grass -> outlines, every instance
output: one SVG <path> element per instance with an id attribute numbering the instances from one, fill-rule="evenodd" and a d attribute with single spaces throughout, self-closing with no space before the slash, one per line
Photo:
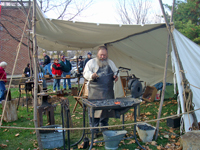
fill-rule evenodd
<path id="1" fill-rule="evenodd" d="M 37 142 L 36 135 L 34 130 L 9 129 L 0 128 L 0 149 L 5 150 L 33 150 L 38 148 Z M 159 134 L 158 138 L 156 142 L 148 143 L 143 143 L 138 136 L 138 141 L 147 149 L 166 149 L 170 147 L 171 149 L 175 149 L 179 147 L 179 143 L 178 141 L 180 133 L 180 128 L 175 129 L 171 128 L 166 125 L 166 120 L 161 120 L 160 123 Z M 30 104 L 29 108 L 29 112 L 26 111 L 26 107 L 20 106 L 17 112 L 18 120 L 11 122 L 3 122 L 3 126 L 28 127 L 34 127 L 33 114 L 33 108 Z M 152 102 L 150 103 L 142 102 L 140 106 L 140 116 L 137 117 L 137 121 L 141 121 L 152 120 L 157 118 L 157 113 L 159 109 L 159 102 Z M 73 126 L 75 128 L 83 127 L 82 120 L 83 118 L 82 113 L 82 109 L 79 105 L 73 115 L 72 111 L 76 101 L 74 99 L 72 96 L 66 96 L 69 100 L 70 106 L 70 112 L 72 120 Z M 176 114 L 177 104 L 176 100 L 165 100 L 162 109 L 162 113 L 161 118 Z M 134 149 L 139 148 L 134 139 L 130 139 L 124 140 L 119 144 L 119 149 L 130 150 Z M 55 124 L 62 125 L 61 111 L 61 107 L 60 102 L 56 102 L 57 106 L 54 113 L 55 117 Z M 71 144 L 72 144 L 78 141 L 82 134 L 82 130 L 76 130 L 70 132 L 70 140 Z M 125 124 L 132 123 L 134 122 L 132 115 L 134 109 L 130 109 L 125 115 Z M 109 125 L 117 125 L 122 124 L 121 119 L 109 118 Z M 19 98 L 18 88 L 11 88 L 12 98 Z M 104 150 L 104 143 L 96 143 L 96 146 L 92 146 L 97 150 Z M 129 134 L 126 136 L 130 136 L 134 131 L 133 126 L 125 126 L 125 130 L 127 130 Z M 47 118 L 46 120 L 46 115 L 43 115 L 43 119 L 44 125 L 48 125 Z M 156 127 L 156 121 L 148 123 Z M 0 114 L 2 114 L 2 105 L 0 105 Z M 98 140 L 103 140 L 103 136 L 99 136 Z M 108 128 L 111 129 L 121 129 L 121 127 L 116 127 L 114 128 Z M 65 142 L 67 150 L 67 133 Z M 88 119 L 86 116 L 86 124 L 88 127 Z M 52 86 L 47 87 L 52 89 Z M 85 131 L 88 133 L 91 131 Z M 74 149 L 78 149 L 76 146 Z M 89 133 L 87 136 L 90 137 Z"/>

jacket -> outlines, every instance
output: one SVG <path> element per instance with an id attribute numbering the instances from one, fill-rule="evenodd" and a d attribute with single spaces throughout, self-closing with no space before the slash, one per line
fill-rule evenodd
<path id="1" fill-rule="evenodd" d="M 62 68 L 59 63 L 54 63 L 52 66 L 52 73 L 53 75 L 57 75 L 61 76 L 62 72 L 61 68 L 62 70 Z"/>
<path id="2" fill-rule="evenodd" d="M 72 67 L 71 63 L 67 60 L 64 61 L 66 61 L 66 65 L 63 61 L 60 62 L 61 68 L 62 66 L 62 71 L 67 72 L 71 71 Z"/>
<path id="3" fill-rule="evenodd" d="M 86 63 L 91 59 L 93 58 L 86 58 L 84 62 L 84 66 L 82 67 L 85 67 Z"/>
<path id="4" fill-rule="evenodd" d="M 42 65 L 46 65 L 50 63 L 51 63 L 51 59 L 50 58 L 47 54 L 45 57 L 44 55 L 44 64 Z"/>
<path id="5" fill-rule="evenodd" d="M 0 81 L 3 80 L 5 82 L 7 82 L 6 72 L 5 72 L 4 68 L 0 67 Z"/>

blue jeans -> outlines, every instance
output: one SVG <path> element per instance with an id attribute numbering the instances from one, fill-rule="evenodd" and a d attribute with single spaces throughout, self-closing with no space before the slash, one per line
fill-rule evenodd
<path id="1" fill-rule="evenodd" d="M 53 86 L 53 91 L 56 91 L 56 87 L 57 85 L 57 90 L 60 90 L 60 79 L 54 79 Z M 53 77 L 57 75 L 54 75 L 52 74 Z"/>
<path id="2" fill-rule="evenodd" d="M 42 79 L 43 83 L 43 88 L 44 88 L 48 87 L 46 85 L 46 80 L 44 79 Z M 39 73 L 38 75 L 38 79 L 43 78 L 44 78 L 43 73 Z"/>
<path id="3" fill-rule="evenodd" d="M 51 63 L 48 64 L 44 66 L 44 72 L 45 70 L 44 75 L 48 74 L 47 73 L 47 69 L 50 75 L 52 75 L 51 68 L 50 70 L 51 64 Z"/>
<path id="4" fill-rule="evenodd" d="M 66 75 L 71 75 L 71 74 L 70 70 L 69 72 L 64 72 L 62 73 L 62 77 L 66 77 Z M 68 88 L 71 89 L 71 80 L 69 79 L 67 79 L 68 84 Z M 66 89 L 66 79 L 62 79 L 64 80 L 63 83 L 63 88 Z"/>
<path id="5" fill-rule="evenodd" d="M 4 100 L 5 96 L 4 98 L 4 91 L 6 90 L 5 86 L 5 82 L 4 81 L 0 81 L 0 101 Z"/>

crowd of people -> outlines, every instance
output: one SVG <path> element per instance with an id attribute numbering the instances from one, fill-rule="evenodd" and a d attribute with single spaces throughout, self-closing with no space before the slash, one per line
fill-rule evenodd
<path id="1" fill-rule="evenodd" d="M 47 72 L 54 77 L 59 76 L 63 77 L 64 78 L 68 75 L 71 75 L 72 65 L 69 60 L 67 60 L 65 56 L 62 53 L 60 56 L 61 61 L 59 62 L 58 63 L 58 59 L 54 59 L 54 62 L 51 67 L 51 60 L 49 56 L 45 53 L 43 53 L 44 59 L 43 70 L 44 68 L 44 75 L 48 74 L 47 73 Z M 84 68 L 87 62 L 91 59 L 92 53 L 88 52 L 87 57 L 84 62 L 82 56 L 79 56 L 78 63 L 78 73 L 82 75 Z M 56 90 L 60 90 L 60 79 L 56 79 L 55 77 L 53 84 L 53 92 L 56 92 Z M 67 79 L 63 79 L 63 89 L 65 90 L 67 89 L 67 85 L 68 83 L 68 89 L 71 89 L 71 82 L 70 78 L 67 78 Z M 67 84 L 66 83 L 67 80 Z"/>
<path id="2" fill-rule="evenodd" d="M 118 77 L 115 73 L 119 70 L 118 69 L 112 60 L 108 59 L 108 52 L 106 47 L 104 46 L 99 46 L 96 58 L 92 59 L 92 55 L 89 51 L 87 54 L 87 58 L 83 61 L 83 60 L 82 56 L 79 56 L 79 65 L 78 72 L 83 74 L 84 80 L 85 78 L 88 82 L 87 86 L 88 90 L 88 99 L 113 99 L 114 97 L 114 92 L 113 88 L 116 81 L 117 82 L 118 81 Z M 54 59 L 54 62 L 51 66 L 51 60 L 49 56 L 45 53 L 43 53 L 44 59 L 44 63 L 42 67 L 40 64 L 45 76 L 47 72 L 54 77 L 60 76 L 65 77 L 71 74 L 70 72 L 72 68 L 70 61 L 66 59 L 66 58 L 63 54 L 59 56 L 61 60 L 59 63 L 58 59 Z M 112 112 L 108 112 L 107 110 L 103 110 L 95 112 L 94 117 L 94 126 L 96 127 L 100 125 L 101 126 L 108 126 L 108 123 L 109 117 L 112 117 Z M 6 62 L 1 62 L 0 65 L 0 103 L 4 98 L 4 91 L 6 90 L 5 85 L 6 81 L 6 73 L 5 71 L 7 64 Z M 53 91 L 60 90 L 60 79 L 58 78 L 54 78 L 53 87 Z M 30 64 L 27 64 L 27 66 L 24 70 L 24 75 L 25 73 L 27 77 L 30 76 Z M 89 123 L 91 127 L 92 125 L 92 119 L 90 115 L 90 109 L 88 109 L 89 119 Z M 68 88 L 71 89 L 71 82 L 69 77 L 67 80 L 68 84 Z M 66 84 L 66 79 L 64 79 L 63 86 L 64 90 L 66 90 L 67 89 Z M 95 134 L 96 136 L 99 131 L 100 130 L 96 129 L 95 128 Z"/>

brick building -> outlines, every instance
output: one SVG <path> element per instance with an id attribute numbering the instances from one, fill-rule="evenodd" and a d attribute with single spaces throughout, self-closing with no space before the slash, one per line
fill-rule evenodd
<path id="1" fill-rule="evenodd" d="M 1 3 L 2 7 L 1 6 L 0 26 L 0 62 L 4 61 L 8 63 L 6 70 L 7 75 L 11 75 L 13 70 L 17 53 L 19 42 L 21 39 L 26 19 L 26 16 L 22 9 L 18 3 L 19 2 L 6 2 L 2 1 Z M 17 60 L 16 66 L 14 71 L 14 75 L 18 75 L 23 73 L 23 70 L 30 61 L 29 57 L 28 46 L 27 48 L 28 39 L 26 35 L 27 33 L 27 28 L 26 31 L 24 35 L 19 53 Z M 28 2 L 27 4 L 24 6 L 28 6 Z"/>

